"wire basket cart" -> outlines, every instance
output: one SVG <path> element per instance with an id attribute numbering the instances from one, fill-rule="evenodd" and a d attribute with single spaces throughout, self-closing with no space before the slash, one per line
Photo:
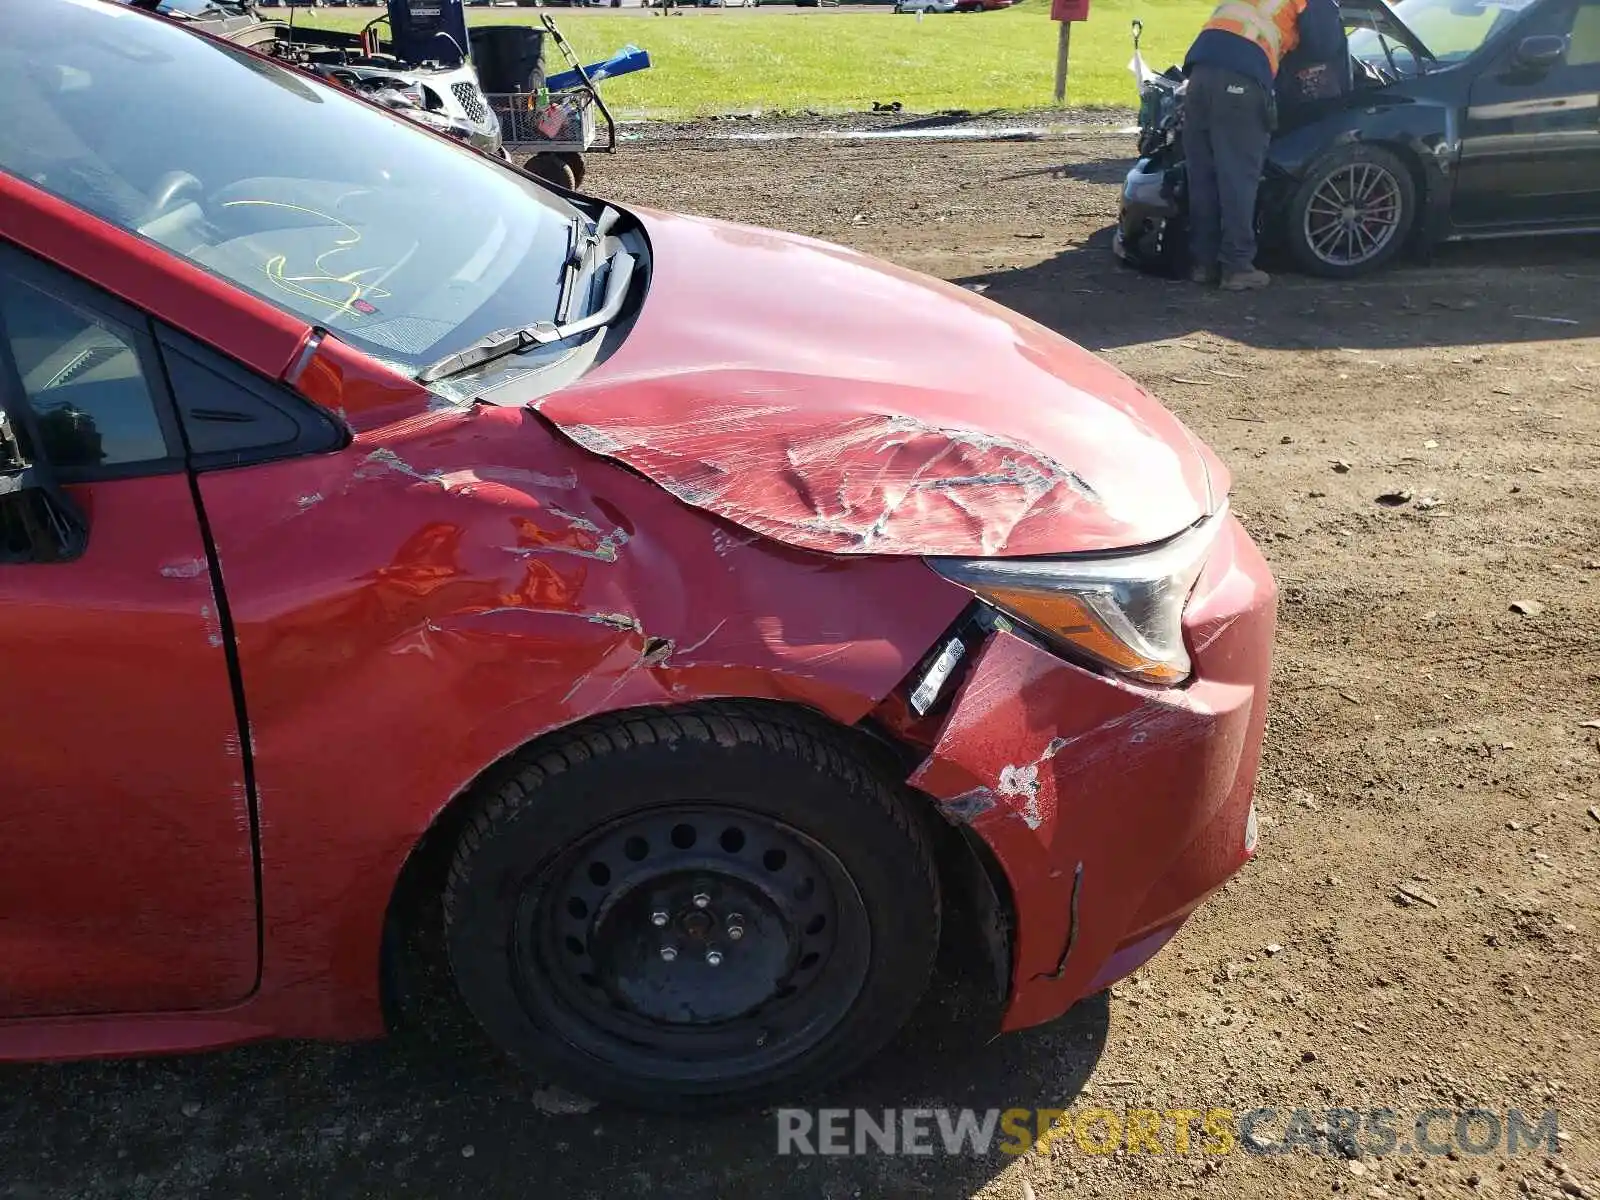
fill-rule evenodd
<path id="1" fill-rule="evenodd" d="M 486 101 L 499 120 L 505 153 L 532 173 L 564 187 L 577 188 L 585 175 L 584 154 L 594 151 L 613 153 L 616 147 L 616 124 L 597 87 L 550 16 L 540 15 L 549 40 L 559 49 L 577 83 L 557 90 L 545 89 L 486 94 Z"/>

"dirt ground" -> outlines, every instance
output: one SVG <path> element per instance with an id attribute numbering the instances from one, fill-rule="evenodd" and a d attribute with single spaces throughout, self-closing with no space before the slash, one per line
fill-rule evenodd
<path id="1" fill-rule="evenodd" d="M 1223 1196 L 1600 1196 L 1600 765 L 1600 362 L 1600 243 L 1576 240 L 1447 250 L 1436 263 L 1345 286 L 1287 276 L 1265 293 L 1238 298 L 1140 277 L 1114 267 L 1107 244 L 1129 140 L 1105 138 L 964 145 L 680 142 L 643 145 L 595 168 L 591 189 L 629 201 L 768 224 L 840 241 L 975 287 L 1103 353 L 1167 401 L 1220 452 L 1235 474 L 1234 505 L 1271 560 L 1283 590 L 1273 708 L 1261 785 L 1261 853 L 1138 977 L 1051 1026 L 985 1043 L 949 1017 L 936 992 L 913 1031 L 829 1101 L 863 1106 L 1392 1107 L 1402 1120 L 1434 1106 L 1560 1111 L 1561 1152 L 1356 1159 L 1310 1153 L 1089 1156 L 1069 1144 L 1023 1157 L 778 1159 L 769 1113 L 702 1121 L 644 1118 L 552 1093 L 511 1073 L 454 1026 L 365 1046 L 270 1045 L 193 1058 L 0 1069 L 0 1196 L 892 1197 Z"/>

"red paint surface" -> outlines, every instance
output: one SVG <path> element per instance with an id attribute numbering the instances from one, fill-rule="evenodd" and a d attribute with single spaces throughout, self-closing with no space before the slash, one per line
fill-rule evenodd
<path id="1" fill-rule="evenodd" d="M 911 273 L 841 247 L 699 219 L 647 214 L 655 259 L 650 301 L 622 349 L 577 385 L 543 400 L 539 409 L 583 446 L 633 465 L 684 500 L 786 543 L 836 554 L 1030 555 L 1124 547 L 1168 538 L 1210 511 L 1206 456 L 1182 424 L 1128 377 L 1055 333 L 969 291 Z M 705 311 L 706 280 L 716 280 L 715 316 Z"/>
<path id="2" fill-rule="evenodd" d="M 402 423 L 425 414 L 433 404 L 439 403 L 425 387 L 329 335 L 306 345 L 309 352 L 292 365 L 286 380 L 302 395 L 341 417 L 354 431 L 369 430 Z"/>
<path id="3" fill-rule="evenodd" d="M 73 490 L 94 528 L 85 556 L 66 564 L 0 568 L 0 661 L 5 662 L 4 785 L 0 792 L 0 1016 L 212 1007 L 242 999 L 255 983 L 257 957 L 254 871 L 239 736 L 207 558 L 187 480 L 181 476 L 103 482 Z"/>
<path id="4" fill-rule="evenodd" d="M 351 348 L 327 340 L 306 360 L 306 324 L 18 183 L 0 176 L 0 225 L 10 238 L 271 375 L 283 375 L 348 421 L 356 438 L 345 450 L 198 477 L 235 633 L 249 728 L 237 728 L 203 546 L 186 479 L 171 477 L 83 488 L 92 523 L 89 553 L 75 565 L 0 569 L 9 683 L 28 705 L 8 726 L 8 779 L 0 819 L 0 1016 L 67 1015 L 0 1021 L 0 1059 L 189 1049 L 263 1036 L 360 1036 L 379 1033 L 378 958 L 382 919 L 401 866 L 435 816 L 481 772 L 519 745 L 592 714 L 725 695 L 791 701 L 850 724 L 882 705 L 970 598 L 907 555 L 1058 552 L 1141 543 L 1168 535 L 1209 508 L 1208 451 L 1124 376 L 1040 327 L 969 294 L 815 242 L 685 218 L 649 217 L 657 263 L 650 299 L 627 342 L 579 385 L 532 410 L 450 407 Z M 1271 621 L 1271 580 L 1235 525 L 1191 606 L 1190 629 L 1201 678 L 1184 692 L 1152 693 L 1106 682 L 1006 635 L 990 639 L 942 728 L 901 716 L 900 733 L 934 747 L 915 782 L 939 798 L 1013 788 L 975 822 L 1012 880 L 1020 917 L 1012 1027 L 1059 1013 L 1119 949 L 1174 923 L 1236 867 L 1261 728 Z M 1042 981 L 1064 946 L 1072 865 L 1085 862 L 1079 938 L 1061 981 Z M 1037 794 L 1014 791 L 1015 767 L 1040 766 Z M 255 906 L 250 803 L 259 829 L 260 909 Z M 252 754 L 257 793 L 243 796 L 243 748 Z M 703 310 L 708 280 L 718 289 L 716 320 Z"/>
<path id="5" fill-rule="evenodd" d="M 972 827 L 988 841 L 1011 884 L 1018 916 L 1012 998 L 1004 1023 L 1014 1029 L 1052 1018 L 1105 982 L 1101 969 L 1120 948 L 1181 919 L 1247 860 L 1244 839 L 1264 725 L 1276 591 L 1264 561 L 1236 521 L 1229 518 L 1184 621 L 1197 675 L 1185 689 L 1157 691 L 1134 687 L 1073 667 L 1011 634 L 994 634 L 980 655 L 931 754 L 911 779 L 914 785 L 973 814 Z M 1076 937 L 1059 979 L 1051 979 L 1067 946 L 1075 868 L 1083 864 Z"/>

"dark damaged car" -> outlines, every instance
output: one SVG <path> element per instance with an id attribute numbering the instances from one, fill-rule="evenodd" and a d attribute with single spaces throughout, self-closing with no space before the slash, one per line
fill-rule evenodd
<path id="1" fill-rule="evenodd" d="M 1280 127 L 1270 147 L 1259 197 L 1258 227 L 1265 250 L 1285 253 L 1303 270 L 1326 277 L 1349 278 L 1378 269 L 1408 250 L 1422 256 L 1446 240 L 1600 231 L 1600 0 L 1401 0 L 1391 7 L 1375 0 L 1347 0 L 1342 4 L 1352 57 L 1345 86 L 1323 99 L 1280 95 Z M 1179 71 L 1141 80 L 1140 159 L 1127 176 L 1114 246 L 1119 257 L 1145 269 L 1175 275 L 1187 270 L 1187 203 L 1182 135 L 1183 88 Z M 1329 84 L 1343 73 L 1335 64 L 1315 64 Z M 1286 62 L 1281 79 L 1293 76 L 1296 64 Z"/>
<path id="2" fill-rule="evenodd" d="M 743 1101 L 840 1076 L 884 1045 L 918 1002 L 940 944 L 991 967 L 1007 1030 L 1047 1021 L 1146 962 L 1255 851 L 1254 785 L 1265 718 L 1276 592 L 1266 564 L 1228 507 L 1229 475 L 1216 457 L 1136 383 L 1070 342 L 974 294 L 814 240 L 552 192 L 513 168 L 244 49 L 99 0 L 5 0 L 0 86 L 15 121 L 0 133 L 0 642 L 14 703 L 0 732 L 0 1059 L 185 1051 L 269 1037 L 377 1036 L 416 946 L 440 945 L 444 975 L 504 1050 L 582 1092 L 656 1106 Z M 150 95 L 186 119 L 151 122 Z"/>

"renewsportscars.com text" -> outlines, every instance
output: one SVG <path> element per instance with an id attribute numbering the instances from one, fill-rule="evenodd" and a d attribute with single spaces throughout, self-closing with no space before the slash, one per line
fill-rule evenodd
<path id="1" fill-rule="evenodd" d="M 1437 1108 L 1406 1115 L 1390 1108 L 1255 1108 L 1249 1109 L 1111 1108 L 973 1110 L 952 1108 L 776 1110 L 779 1155 L 1021 1155 L 1033 1150 L 1104 1155 L 1113 1153 L 1199 1155 L 1314 1153 L 1347 1156 L 1558 1153 L 1559 1113 L 1552 1109 L 1532 1117 L 1517 1109 Z"/>

